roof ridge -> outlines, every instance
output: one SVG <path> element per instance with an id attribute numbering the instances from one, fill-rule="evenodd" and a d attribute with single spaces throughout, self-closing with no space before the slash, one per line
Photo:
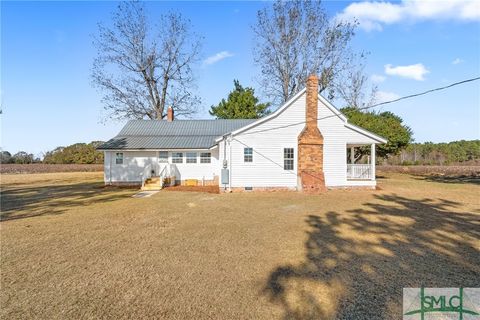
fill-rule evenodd
<path id="1" fill-rule="evenodd" d="M 222 135 L 220 134 L 184 134 L 186 135 L 178 134 L 150 134 L 146 135 L 140 134 L 130 134 L 126 135 L 118 135 L 113 138 L 130 137 L 162 137 L 166 136 L 179 137 L 177 136 L 186 137 L 217 137 Z"/>
<path id="2" fill-rule="evenodd" d="M 252 118 L 250 119 L 176 119 L 172 121 L 151 119 L 132 119 L 128 120 L 128 122 L 133 121 L 152 122 L 156 122 L 173 123 L 177 122 L 196 121 L 255 121 L 259 119 Z"/>

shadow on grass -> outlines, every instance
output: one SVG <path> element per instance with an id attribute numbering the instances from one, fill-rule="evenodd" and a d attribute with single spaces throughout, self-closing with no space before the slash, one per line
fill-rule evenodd
<path id="1" fill-rule="evenodd" d="M 473 245 L 480 237 L 480 216 L 467 212 L 451 212 L 461 204 L 443 199 L 424 199 L 419 201 L 395 195 L 377 195 L 374 202 L 364 204 L 363 209 L 356 209 L 344 213 L 328 212 L 324 214 L 311 214 L 306 219 L 308 239 L 305 244 L 306 254 L 304 261 L 300 264 L 279 266 L 270 275 L 263 291 L 274 303 L 282 307 L 285 319 L 400 319 L 402 311 L 402 287 L 478 287 L 480 283 L 480 252 Z"/>
<path id="2" fill-rule="evenodd" d="M 45 215 L 52 215 L 61 214 L 71 208 L 75 207 L 88 205 L 100 202 L 112 201 L 124 198 L 128 192 L 122 191 L 117 188 L 105 188 L 101 182 L 90 182 L 84 183 L 43 186 L 21 187 L 10 187 L 1 191 L 1 221 L 26 218 Z"/>
<path id="3" fill-rule="evenodd" d="M 457 184 L 473 184 L 480 185 L 480 176 L 467 175 L 451 176 L 429 175 L 425 176 L 416 176 L 415 179 L 420 180 L 434 182 L 448 183 Z"/>

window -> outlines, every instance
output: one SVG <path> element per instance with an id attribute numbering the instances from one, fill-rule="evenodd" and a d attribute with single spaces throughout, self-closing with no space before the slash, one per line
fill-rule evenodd
<path id="1" fill-rule="evenodd" d="M 123 164 L 123 153 L 116 153 L 115 163 L 118 164 Z"/>
<path id="2" fill-rule="evenodd" d="M 253 162 L 253 149 L 251 148 L 244 148 L 244 162 Z"/>
<path id="3" fill-rule="evenodd" d="M 186 163 L 197 163 L 197 153 L 193 152 L 187 152 L 186 155 Z"/>
<path id="4" fill-rule="evenodd" d="M 294 148 L 284 148 L 284 170 L 293 170 L 294 168 Z"/>
<path id="5" fill-rule="evenodd" d="M 211 163 L 211 153 L 207 152 L 209 153 L 200 153 L 200 163 Z"/>
<path id="6" fill-rule="evenodd" d="M 181 152 L 176 152 L 172 153 L 172 163 L 183 163 L 183 153 Z"/>
<path id="7" fill-rule="evenodd" d="M 168 151 L 160 151 L 159 154 L 159 162 L 162 163 L 167 163 L 168 161 Z"/>

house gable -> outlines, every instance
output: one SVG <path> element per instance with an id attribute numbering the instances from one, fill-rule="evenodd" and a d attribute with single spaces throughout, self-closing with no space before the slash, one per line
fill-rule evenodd
<path id="1" fill-rule="evenodd" d="M 331 118 L 334 118 L 343 122 L 345 127 L 356 133 L 364 136 L 357 142 L 386 143 L 386 139 L 358 126 L 348 123 L 346 116 L 342 113 L 325 98 L 320 94 L 318 94 L 319 117 L 318 119 L 320 131 L 322 127 L 322 123 Z M 269 115 L 259 119 L 247 125 L 216 139 L 217 143 L 223 140 L 226 135 L 235 136 L 250 131 L 255 131 L 260 132 L 260 125 L 273 120 L 281 115 L 297 101 L 305 95 L 306 95 L 306 88 L 303 89 L 291 98 L 275 111 Z M 282 129 L 283 127 L 300 125 L 305 123 L 305 117 L 303 112 L 301 119 L 296 119 L 297 121 L 292 120 L 291 123 L 282 125 L 277 129 Z M 276 131 L 275 126 L 270 128 L 261 130 L 265 130 Z M 254 128 L 258 128 L 255 130 L 251 130 Z"/>

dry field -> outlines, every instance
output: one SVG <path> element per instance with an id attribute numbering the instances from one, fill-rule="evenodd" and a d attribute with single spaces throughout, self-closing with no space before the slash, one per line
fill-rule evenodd
<path id="1" fill-rule="evenodd" d="M 480 183 L 480 166 L 476 165 L 457 165 L 437 166 L 433 165 L 429 166 L 425 165 L 399 166 L 401 165 L 386 165 L 384 166 L 377 166 L 377 172 L 403 173 L 426 177 L 432 180 L 441 180 L 444 182 L 473 182 Z"/>
<path id="2" fill-rule="evenodd" d="M 191 319 L 401 319 L 403 287 L 480 287 L 480 186 L 474 181 L 435 180 L 385 172 L 379 180 L 381 191 L 333 191 L 317 196 L 288 193 L 213 194 L 190 192 L 160 192 L 148 198 L 131 198 L 135 190 L 102 188 L 101 173 L 63 173 L 55 174 L 2 175 L 1 262 L 0 318 L 5 319 L 154 318 Z"/>
<path id="3" fill-rule="evenodd" d="M 104 167 L 103 164 L 48 164 L 36 163 L 32 164 L 0 164 L 0 174 L 17 174 L 40 173 L 45 173 L 68 172 L 94 172 L 103 171 Z"/>

